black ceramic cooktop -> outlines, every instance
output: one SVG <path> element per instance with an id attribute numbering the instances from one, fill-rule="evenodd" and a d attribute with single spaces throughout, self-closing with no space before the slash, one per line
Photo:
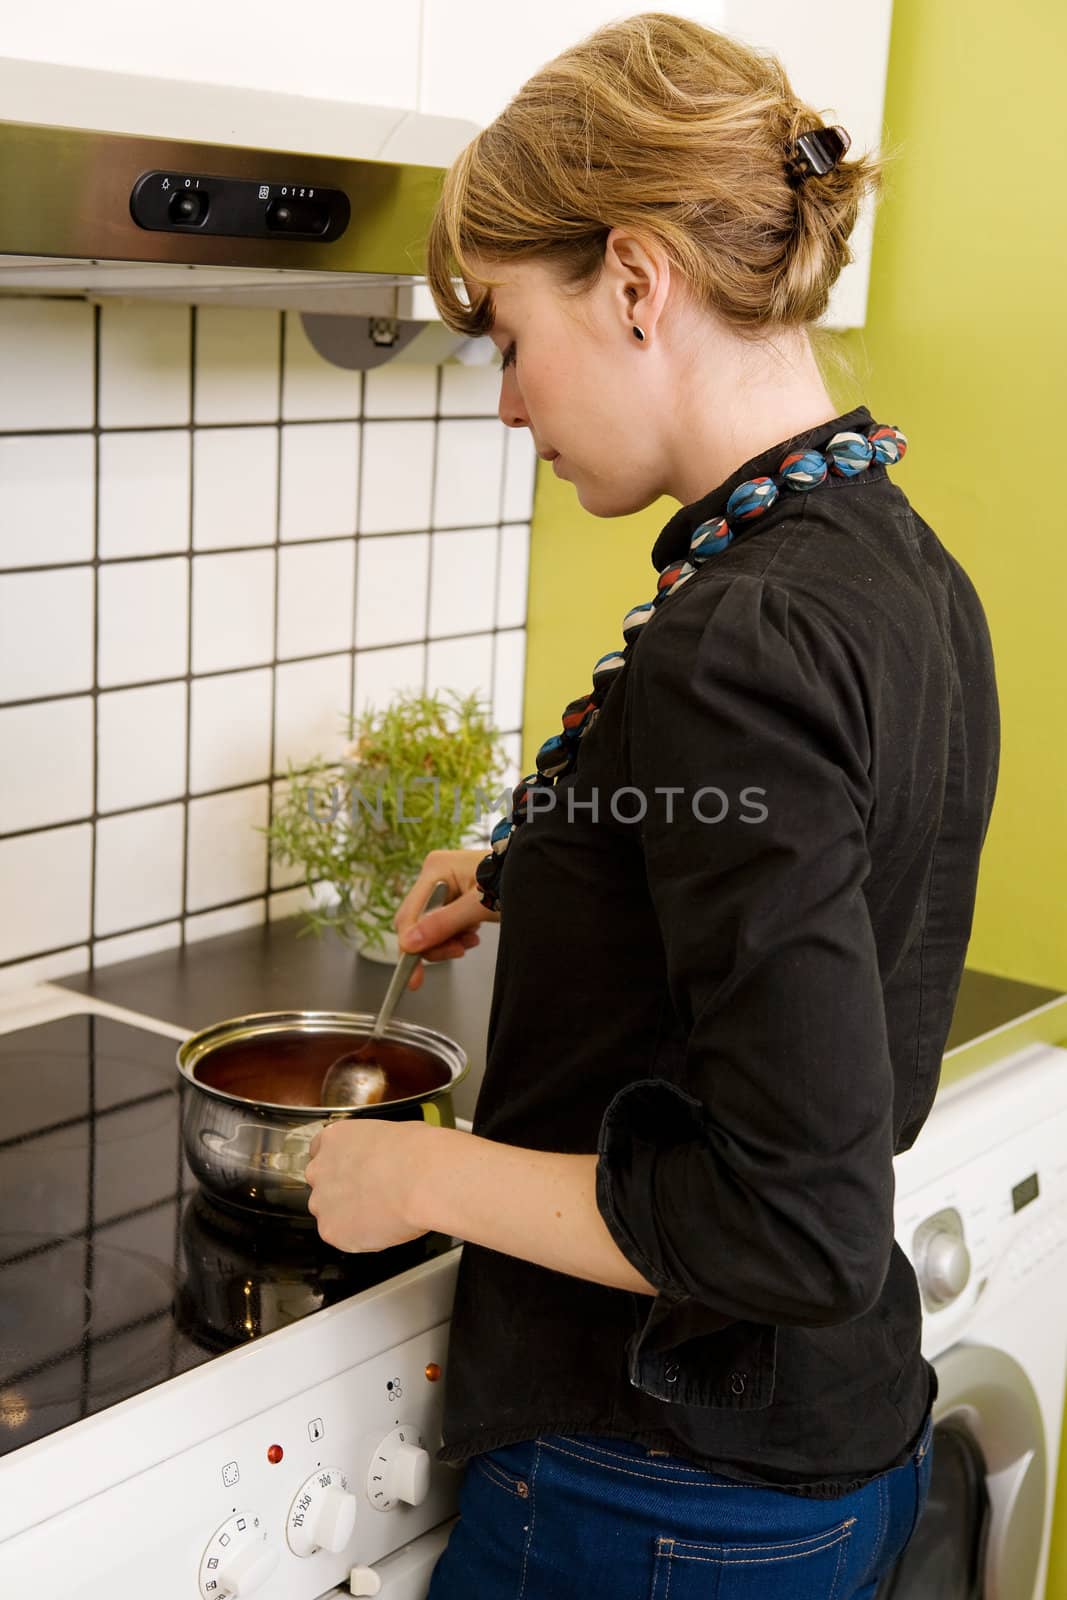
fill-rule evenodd
<path id="1" fill-rule="evenodd" d="M 181 1111 L 188 1088 L 175 1067 L 176 1041 L 107 1017 L 80 1014 L 0 1035 L 0 1455 L 384 1280 L 453 1245 L 447 1236 L 432 1233 L 387 1251 L 349 1255 L 321 1242 L 313 1221 L 276 1221 L 222 1207 L 202 1192 L 182 1155 Z"/>

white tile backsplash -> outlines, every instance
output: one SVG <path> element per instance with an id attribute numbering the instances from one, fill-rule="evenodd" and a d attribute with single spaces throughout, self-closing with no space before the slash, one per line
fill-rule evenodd
<path id="1" fill-rule="evenodd" d="M 220 909 L 187 916 L 184 921 L 185 939 L 190 942 L 215 937 L 264 923 L 266 915 L 266 903 L 264 898 L 258 898 Z"/>
<path id="2" fill-rule="evenodd" d="M 188 851 L 186 905 L 192 911 L 265 893 L 267 885 L 267 851 L 265 839 L 254 830 L 267 826 L 269 788 L 266 784 L 190 800 L 188 807 Z"/>
<path id="3" fill-rule="evenodd" d="M 94 730 L 92 696 L 81 696 L 0 710 L 0 765 L 5 776 L 0 784 L 0 833 L 13 833 L 82 818 L 92 811 Z"/>
<path id="4" fill-rule="evenodd" d="M 106 432 L 100 438 L 98 547 L 101 560 L 188 550 L 189 540 L 190 469 L 190 436 L 187 429 Z"/>
<path id="5" fill-rule="evenodd" d="M 186 758 L 187 688 L 184 680 L 162 684 L 99 693 L 97 704 L 97 809 L 100 813 L 137 808 L 182 796 L 186 788 Z"/>
<path id="6" fill-rule="evenodd" d="M 91 307 L 80 302 L 16 297 L 0 300 L 0 400 L 0 432 L 44 429 L 83 429 L 93 426 L 93 315 Z"/>
<path id="7" fill-rule="evenodd" d="M 424 637 L 430 544 L 430 534 L 416 533 L 361 540 L 359 551 L 356 627 L 357 641 L 363 646 L 394 644 Z"/>
<path id="8" fill-rule="evenodd" d="M 532 437 L 527 430 L 509 427 L 505 431 L 505 485 L 500 515 L 504 521 L 528 521 L 533 501 L 538 458 Z"/>
<path id="9" fill-rule="evenodd" d="M 180 803 L 101 818 L 96 825 L 95 930 L 100 935 L 113 934 L 136 925 L 162 921 L 181 912 L 184 808 Z"/>
<path id="10" fill-rule="evenodd" d="M 432 517 L 432 527 L 464 526 L 474 523 L 494 523 L 500 518 L 505 431 L 498 420 L 443 420 L 438 425 L 437 459 Z"/>
<path id="11" fill-rule="evenodd" d="M 0 569 L 90 561 L 93 557 L 94 441 L 91 433 L 0 437 Z"/>
<path id="12" fill-rule="evenodd" d="M 362 534 L 409 531 L 428 527 L 433 488 L 436 425 L 431 421 L 369 422 L 364 423 L 359 528 Z"/>
<path id="13" fill-rule="evenodd" d="M 501 525 L 500 536 L 496 624 L 501 628 L 525 626 L 527 617 L 529 550 L 529 523 Z"/>
<path id="14" fill-rule="evenodd" d="M 496 417 L 498 413 L 501 383 L 499 363 L 469 364 L 454 362 L 442 367 L 439 411 L 442 416 L 471 415 L 489 415 Z"/>
<path id="15" fill-rule="evenodd" d="M 356 527 L 359 449 L 359 425 L 355 423 L 307 423 L 282 428 L 282 486 L 280 520 L 281 539 L 293 541 L 354 534 Z"/>
<path id="16" fill-rule="evenodd" d="M 363 373 L 337 366 L 320 355 L 307 337 L 299 313 L 285 317 L 284 372 L 281 413 L 285 421 L 336 418 L 355 418 L 360 414 Z"/>
<path id="17" fill-rule="evenodd" d="M 273 310 L 222 306 L 199 308 L 196 320 L 196 373 L 194 407 L 194 421 L 198 424 L 274 421 L 279 414 L 280 340 L 280 312 Z"/>
<path id="18" fill-rule="evenodd" d="M 275 542 L 277 521 L 278 431 L 274 426 L 197 428 L 194 433 L 193 472 L 193 549 L 204 550 L 269 545 Z"/>
<path id="19" fill-rule="evenodd" d="M 111 563 L 99 570 L 99 603 L 98 682 L 103 687 L 173 678 L 187 670 L 188 595 L 188 557 Z"/>
<path id="20" fill-rule="evenodd" d="M 492 625 L 495 601 L 498 533 L 495 527 L 465 530 L 434 532 L 431 536 L 432 566 L 428 633 L 430 637 L 474 632 Z"/>
<path id="21" fill-rule="evenodd" d="M 275 673 L 274 773 L 285 773 L 289 761 L 297 768 L 319 754 L 329 757 L 337 756 L 346 741 L 346 725 L 343 718 L 348 713 L 352 658 L 346 653 L 312 660 L 278 664 Z"/>
<path id="22" fill-rule="evenodd" d="M 93 688 L 93 569 L 87 565 L 44 571 L 0 576 L 0 702 L 63 694 Z"/>
<path id="23" fill-rule="evenodd" d="M 99 368 L 99 425 L 103 428 L 182 426 L 190 422 L 191 373 L 190 356 L 191 313 L 189 307 L 126 302 L 108 304 L 101 309 Z"/>
<path id="24" fill-rule="evenodd" d="M 365 418 L 382 417 L 418 417 L 431 418 L 435 415 L 439 369 L 428 365 L 417 365 L 400 362 L 388 363 L 368 370 L 364 375 L 363 414 Z"/>
<path id="25" fill-rule="evenodd" d="M 0 904 L 5 909 L 0 921 L 0 962 L 13 961 L 79 944 L 91 935 L 90 884 L 94 827 L 86 823 L 0 839 Z"/>
<path id="26" fill-rule="evenodd" d="M 0 804 L 0 987 L 62 975 L 287 915 L 333 894 L 325 883 L 308 892 L 301 869 L 270 863 L 263 832 L 288 765 L 338 753 L 347 737 L 345 719 L 412 689 L 473 691 L 496 706 L 517 783 L 535 454 L 527 431 L 501 425 L 497 367 L 390 363 L 362 374 L 333 367 L 315 352 L 297 315 L 255 309 L 0 299 L 0 367 L 18 378 L 0 388 L 0 737 L 5 775 Z"/>
<path id="27" fill-rule="evenodd" d="M 190 792 L 198 794 L 266 779 L 270 773 L 273 671 L 265 668 L 247 672 L 239 672 L 194 679 L 191 688 L 190 725 Z"/>
<path id="28" fill-rule="evenodd" d="M 489 632 L 451 639 L 430 641 L 427 646 L 427 692 L 433 693 L 447 687 L 467 695 L 476 693 L 488 703 L 491 698 L 492 674 L 493 634 Z"/>
<path id="29" fill-rule="evenodd" d="M 277 657 L 281 659 L 346 650 L 352 646 L 355 564 L 355 541 L 346 540 L 283 547 L 279 552 Z"/>
<path id="30" fill-rule="evenodd" d="M 275 562 L 274 549 L 260 551 L 193 556 L 193 599 L 192 672 L 209 673 L 268 663 L 273 659 Z"/>
<path id="31" fill-rule="evenodd" d="M 526 650 L 526 632 L 522 629 L 499 632 L 496 636 L 496 655 L 492 717 L 499 727 L 509 729 L 520 728 L 523 721 L 523 702 Z"/>
<path id="32" fill-rule="evenodd" d="M 427 645 L 419 643 L 390 648 L 357 650 L 354 659 L 354 710 L 357 715 L 363 715 L 368 709 L 384 707 L 395 695 L 423 691 Z"/>

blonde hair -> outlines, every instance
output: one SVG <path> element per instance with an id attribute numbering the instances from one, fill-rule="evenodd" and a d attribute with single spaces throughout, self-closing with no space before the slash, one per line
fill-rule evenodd
<path id="1" fill-rule="evenodd" d="M 427 241 L 427 278 L 440 317 L 454 331 L 477 337 L 492 328 L 491 288 L 502 280 L 477 277 L 468 258 L 491 262 L 538 260 L 554 268 L 561 289 L 577 297 L 595 285 L 603 262 L 605 241 L 613 225 L 658 242 L 698 300 L 746 337 L 813 322 L 825 311 L 832 286 L 852 255 L 847 244 L 865 191 L 881 192 L 885 159 L 864 155 L 796 186 L 789 179 L 786 156 L 799 135 L 824 123 L 824 117 L 796 97 L 779 59 L 680 16 L 650 11 L 603 26 L 554 58 L 528 80 L 499 115 L 467 144 L 447 173 Z M 458 271 L 467 286 L 469 304 L 459 298 L 452 281 Z"/>

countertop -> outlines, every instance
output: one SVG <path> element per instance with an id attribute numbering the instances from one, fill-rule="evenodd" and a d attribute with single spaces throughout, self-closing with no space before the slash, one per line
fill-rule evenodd
<path id="1" fill-rule="evenodd" d="M 303 919 L 293 917 L 104 967 L 59 981 L 59 985 L 194 1031 L 220 1020 L 266 1010 L 325 1009 L 375 1013 L 384 996 L 392 966 L 366 959 L 342 944 L 334 934 L 301 934 Z M 408 991 L 398 1004 L 398 1017 L 436 1029 L 454 1038 L 467 1052 L 471 1070 L 453 1095 L 456 1116 L 471 1119 L 484 1070 L 486 1041 L 499 930 L 494 923 L 479 926 L 480 943 L 457 960 L 424 964 L 425 980 L 417 992 Z M 964 972 L 945 1054 L 1061 996 L 1063 992 L 968 968 Z"/>

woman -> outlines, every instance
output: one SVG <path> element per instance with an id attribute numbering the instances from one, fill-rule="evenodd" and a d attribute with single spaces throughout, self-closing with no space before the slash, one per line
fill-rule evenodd
<path id="1" fill-rule="evenodd" d="M 429 276 L 444 321 L 471 334 L 489 332 L 503 354 L 501 420 L 526 429 L 594 516 L 624 516 L 669 495 L 681 502 L 651 550 L 659 587 L 624 617 L 623 644 L 597 660 L 592 691 L 571 702 L 493 836 L 494 851 L 433 852 L 396 915 L 402 944 L 434 961 L 463 955 L 487 916 L 501 921 L 486 1069 L 471 1133 L 380 1121 L 326 1129 L 307 1171 L 320 1232 L 343 1249 L 378 1249 L 435 1228 L 463 1239 L 438 1460 L 466 1466 L 457 1525 L 433 1575 L 429 1600 L 567 1600 L 601 1584 L 620 1599 L 872 1597 L 908 1542 L 929 1488 L 935 1371 L 921 1356 L 917 1280 L 893 1236 L 893 1155 L 914 1141 L 932 1103 L 969 935 L 979 856 L 993 804 L 999 745 L 997 696 L 986 617 L 966 575 L 889 477 L 906 439 L 863 407 L 836 415 L 810 346 L 865 190 L 881 181 L 876 162 L 843 160 L 848 141 L 797 100 L 778 62 L 684 19 L 652 12 L 602 28 L 541 70 L 450 169 L 430 239 Z M 450 879 L 452 900 L 412 927 L 432 878 Z M 576 548 L 574 583 L 598 583 Z M 452 290 L 458 264 L 469 301 Z"/>

